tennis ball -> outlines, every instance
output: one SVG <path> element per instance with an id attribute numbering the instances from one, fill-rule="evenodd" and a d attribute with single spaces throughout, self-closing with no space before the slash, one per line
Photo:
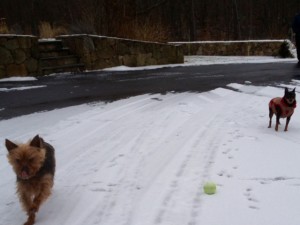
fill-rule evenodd
<path id="1" fill-rule="evenodd" d="M 216 184 L 212 182 L 207 182 L 206 184 L 205 182 L 203 189 L 204 189 L 204 193 L 209 194 L 207 195 L 212 195 L 216 193 Z"/>

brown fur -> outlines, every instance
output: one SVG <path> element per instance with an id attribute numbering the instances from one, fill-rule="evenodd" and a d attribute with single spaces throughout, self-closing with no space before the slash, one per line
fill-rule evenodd
<path id="1" fill-rule="evenodd" d="M 33 139 L 26 144 L 16 144 L 6 139 L 5 145 L 8 151 L 8 160 L 17 176 L 17 194 L 22 205 L 28 216 L 28 218 L 24 225 L 30 225 L 34 224 L 36 215 L 42 203 L 50 196 L 54 181 L 55 165 L 54 148 L 37 135 Z"/>

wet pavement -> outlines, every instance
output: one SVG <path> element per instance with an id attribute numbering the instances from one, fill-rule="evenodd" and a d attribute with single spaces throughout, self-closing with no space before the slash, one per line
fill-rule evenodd
<path id="1" fill-rule="evenodd" d="M 174 92 L 184 92 L 188 91 L 197 92 L 202 92 L 211 90 L 220 87 L 225 87 L 230 83 L 244 83 L 248 81 L 255 85 L 275 85 L 278 83 L 288 83 L 293 79 L 300 79 L 300 70 L 294 63 L 262 63 L 260 64 L 238 64 L 195 66 L 173 67 L 150 70 L 134 71 L 110 72 L 104 71 L 80 73 L 81 74 L 64 74 L 51 76 L 41 77 L 34 81 L 12 82 L 0 82 L 0 120 L 28 114 L 36 112 L 99 101 L 104 101 L 108 102 L 120 99 L 143 94 Z"/>

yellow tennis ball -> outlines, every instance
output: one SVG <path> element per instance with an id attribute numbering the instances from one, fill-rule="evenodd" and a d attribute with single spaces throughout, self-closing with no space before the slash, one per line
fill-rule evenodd
<path id="1" fill-rule="evenodd" d="M 204 185 L 203 190 L 204 188 L 204 193 L 209 194 L 207 195 L 212 195 L 216 193 L 216 184 L 212 182 L 206 182 Z"/>

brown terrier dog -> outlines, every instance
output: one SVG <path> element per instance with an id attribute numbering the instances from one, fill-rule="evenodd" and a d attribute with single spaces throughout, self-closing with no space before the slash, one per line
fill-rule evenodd
<path id="1" fill-rule="evenodd" d="M 294 112 L 294 110 L 296 107 L 296 97 L 295 88 L 291 91 L 289 91 L 286 87 L 285 89 L 285 93 L 283 97 L 281 98 L 282 97 L 273 98 L 269 103 L 269 119 L 270 117 L 269 124 L 269 128 L 271 128 L 272 119 L 274 112 L 276 116 L 276 121 L 275 130 L 278 131 L 278 126 L 280 123 L 280 118 L 286 118 L 286 123 L 284 131 L 288 131 L 288 125 L 290 121 L 291 117 Z"/>
<path id="2" fill-rule="evenodd" d="M 16 174 L 17 178 L 17 192 L 20 201 L 24 209 L 28 214 L 28 218 L 24 225 L 32 225 L 35 221 L 35 216 L 43 202 L 50 196 L 54 181 L 55 163 L 54 148 L 37 135 L 33 139 L 26 144 L 16 144 L 6 139 L 5 144 L 8 151 L 8 160 Z"/>

